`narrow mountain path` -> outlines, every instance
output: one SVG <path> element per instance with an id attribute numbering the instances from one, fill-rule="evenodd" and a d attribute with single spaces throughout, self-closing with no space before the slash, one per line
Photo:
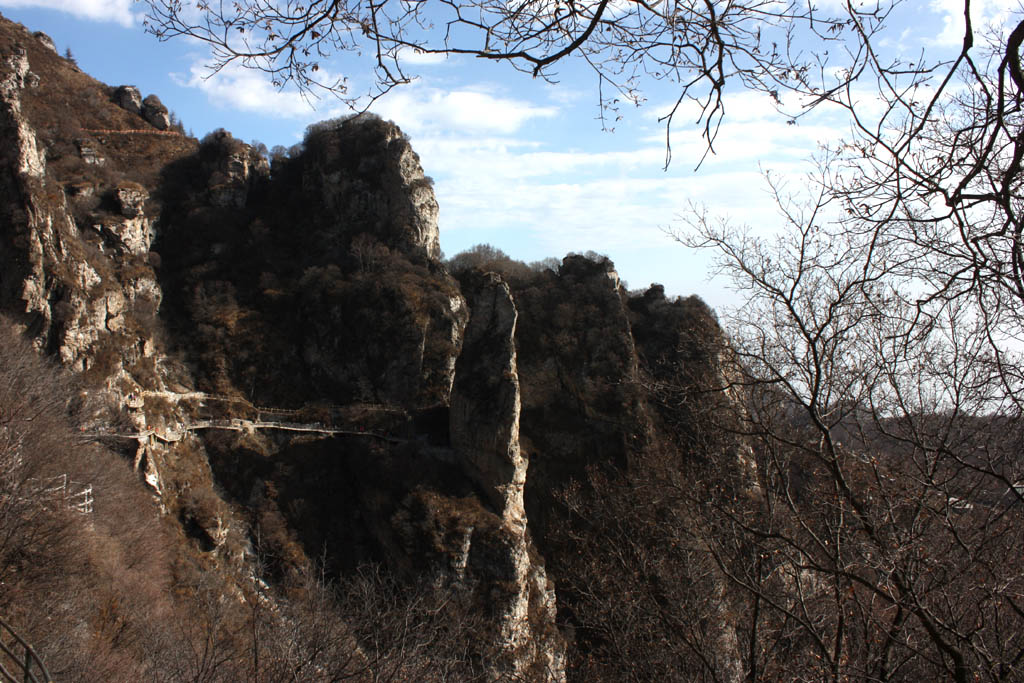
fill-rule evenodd
<path id="1" fill-rule="evenodd" d="M 144 440 L 151 437 L 164 442 L 176 442 L 181 440 L 187 432 L 209 429 L 252 432 L 258 430 L 273 430 L 310 433 L 325 436 L 346 436 L 372 438 L 392 443 L 406 443 L 409 439 L 395 437 L 387 433 L 344 426 L 326 425 L 321 422 L 297 422 L 262 419 L 235 418 L 191 420 L 168 430 L 147 429 L 136 432 L 91 432 L 90 436 Z M 145 403 L 145 398 L 153 397 L 176 403 L 183 401 L 220 402 L 241 404 L 260 414 L 277 415 L 297 415 L 309 412 L 310 408 L 280 408 L 257 406 L 244 398 L 215 395 L 197 391 L 179 392 L 145 390 L 127 395 L 127 402 L 130 407 L 141 408 Z M 341 413 L 348 412 L 371 413 L 402 413 L 401 409 L 386 405 L 357 403 L 346 405 L 319 405 L 314 408 Z"/>

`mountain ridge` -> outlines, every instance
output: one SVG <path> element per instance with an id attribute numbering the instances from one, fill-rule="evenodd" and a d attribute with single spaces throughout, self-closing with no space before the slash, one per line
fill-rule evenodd
<path id="1" fill-rule="evenodd" d="M 197 600 L 203 585 L 222 595 L 239 594 L 259 617 L 261 596 L 273 590 L 281 606 L 314 565 L 337 581 L 376 565 L 405 587 L 426 583 L 457 594 L 463 621 L 477 625 L 459 664 L 464 679 L 562 681 L 580 660 L 601 661 L 602 635 L 582 619 L 576 557 L 589 542 L 565 492 L 602 472 L 644 471 L 655 452 L 683 469 L 687 445 L 676 414 L 648 388 L 650 377 L 683 388 L 692 376 L 720 375 L 719 359 L 708 350 L 722 341 L 713 313 L 697 299 L 667 299 L 658 287 L 631 296 L 607 259 L 569 256 L 555 269 L 530 270 L 486 261 L 450 272 L 440 259 L 437 200 L 409 140 L 395 124 L 366 114 L 317 124 L 294 154 L 269 156 L 219 129 L 198 141 L 170 128 L 157 98 L 142 100 L 134 86 L 105 87 L 56 54 L 46 40 L 4 20 L 0 26 L 0 203 L 2 210 L 0 310 L 34 347 L 80 375 L 88 393 L 103 397 L 107 412 L 89 422 L 89 433 L 131 445 L 123 452 L 181 542 L 193 578 L 169 588 Z M 223 681 L 254 664 L 224 643 Z M 376 661 L 358 637 L 331 645 L 351 647 L 368 671 Z M 421 672 L 443 669 L 439 653 Z"/>

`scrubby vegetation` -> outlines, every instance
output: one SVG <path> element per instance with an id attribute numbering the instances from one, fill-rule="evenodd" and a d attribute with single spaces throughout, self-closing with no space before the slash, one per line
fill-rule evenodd
<path id="1" fill-rule="evenodd" d="M 512 258 L 500 249 L 485 243 L 476 245 L 453 256 L 445 261 L 445 265 L 451 274 L 458 278 L 467 272 L 475 270 L 497 272 L 508 282 L 517 287 L 526 286 L 541 279 L 546 270 L 557 274 L 563 260 L 552 257 L 529 263 Z M 583 255 L 586 259 L 596 262 L 607 261 L 607 256 L 589 250 Z"/>
<path id="2" fill-rule="evenodd" d="M 1019 359 L 989 333 L 1018 334 L 1020 317 L 1006 291 L 1023 291 L 999 269 L 980 280 L 941 282 L 930 303 L 899 297 L 901 277 L 920 287 L 936 274 L 915 264 L 921 233 L 904 233 L 897 251 L 862 249 L 865 232 L 837 230 L 823 252 L 804 248 L 822 226 L 799 225 L 775 248 L 696 221 L 703 245 L 718 245 L 752 298 L 730 340 L 701 299 L 668 297 L 660 286 L 629 293 L 607 257 L 591 252 L 526 264 L 487 244 L 438 261 L 431 180 L 420 173 L 408 140 L 394 124 L 366 114 L 318 124 L 291 150 L 246 144 L 220 129 L 195 142 L 164 130 L 136 138 L 138 117 L 113 105 L 108 91 L 38 44 L 30 56 L 66 90 L 49 100 L 27 86 L 23 108 L 48 156 L 45 177 L 5 174 L 12 236 L 4 233 L 4 309 L 18 321 L 0 328 L 0 615 L 33 644 L 58 680 L 250 681 L 269 680 L 560 680 L 563 664 L 571 681 L 1008 680 L 1021 678 L 1022 494 Z M 140 216 L 158 217 L 156 244 L 123 233 Z M 967 257 L 931 242 L 923 262 Z M 29 37 L 3 24 L 0 49 Z M 48 353 L 81 371 L 72 376 L 42 360 Z M 986 257 L 955 273 L 983 273 L 994 261 Z M 859 267 L 838 273 L 836 264 L 859 258 Z M 481 432 L 470 449 L 465 431 Z"/>
<path id="3" fill-rule="evenodd" d="M 172 617 L 174 603 L 168 596 L 174 532 L 160 521 L 155 505 L 139 486 L 126 459 L 96 443 L 87 432 L 112 419 L 78 381 L 47 364 L 2 320 L 0 351 L 0 487 L 0 577 L 0 612 L 31 641 L 56 678 L 69 680 L 134 678 L 144 670 L 155 623 Z"/>
<path id="4" fill-rule="evenodd" d="M 274 506 L 254 507 L 254 564 L 275 587 L 266 586 L 260 577 L 244 582 L 205 555 L 202 544 L 188 540 L 169 518 L 161 519 L 155 500 L 140 486 L 128 459 L 96 442 L 90 432 L 116 419 L 94 397 L 98 392 L 42 360 L 3 320 L 0 349 L 0 612 L 35 649 L 56 681 L 145 680 L 163 681 L 318 680 L 371 676 L 401 680 L 478 680 L 483 669 L 476 623 L 457 592 L 425 583 L 413 589 L 376 569 L 364 567 L 339 584 L 316 572 L 300 548 L 288 551 L 290 532 Z M 202 526 L 222 510 L 215 494 L 198 489 L 180 500 L 183 519 Z M 269 481 L 266 499 L 276 498 Z"/>

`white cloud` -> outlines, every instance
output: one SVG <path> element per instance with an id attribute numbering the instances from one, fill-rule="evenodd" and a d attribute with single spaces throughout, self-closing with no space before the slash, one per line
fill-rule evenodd
<path id="1" fill-rule="evenodd" d="M 233 63 L 212 76 L 201 61 L 192 64 L 188 77 L 172 73 L 171 77 L 180 85 L 195 88 L 205 93 L 211 103 L 218 107 L 277 118 L 300 119 L 328 118 L 344 113 L 347 109 L 336 100 L 325 99 L 321 100 L 309 99 L 293 89 L 279 90 L 273 86 L 268 74 Z M 325 79 L 329 82 L 330 76 L 325 74 Z"/>
<path id="2" fill-rule="evenodd" d="M 737 220 L 754 220 L 770 205 L 756 168 L 721 168 L 695 177 L 685 167 L 675 167 L 667 174 L 660 170 L 664 149 L 659 144 L 646 145 L 634 151 L 555 151 L 545 146 L 513 139 L 493 138 L 479 141 L 468 138 L 416 137 L 413 141 L 427 172 L 436 178 L 445 248 L 453 252 L 487 238 L 478 236 L 490 232 L 516 232 L 520 241 L 543 246 L 546 255 L 557 255 L 572 250 L 662 245 L 664 237 L 658 227 L 668 225 L 690 199 L 708 202 L 717 212 L 732 214 Z"/>
<path id="3" fill-rule="evenodd" d="M 81 18 L 97 21 L 110 21 L 115 22 L 125 27 L 132 27 L 136 22 L 136 17 L 132 10 L 136 0 L 0 0 L 0 7 L 15 8 L 41 8 L 67 12 Z"/>
<path id="4" fill-rule="evenodd" d="M 414 137 L 414 145 L 419 154 L 430 161 L 433 166 L 442 166 L 453 175 L 473 177 L 477 175 L 476 169 L 464 173 L 462 160 L 501 166 L 492 170 L 491 174 L 500 173 L 503 178 L 519 181 L 534 178 L 558 179 L 568 177 L 603 175 L 611 174 L 616 176 L 635 171 L 649 172 L 658 170 L 663 159 L 664 148 L 654 145 L 641 147 L 635 150 L 592 152 L 547 150 L 539 143 L 506 138 L 475 139 L 443 137 Z"/>
<path id="5" fill-rule="evenodd" d="M 593 249 L 613 255 L 622 276 L 638 285 L 660 280 L 675 293 L 718 291 L 702 281 L 707 271 L 703 256 L 691 258 L 686 250 L 666 240 L 663 230 L 694 202 L 706 205 L 710 214 L 769 230 L 778 224 L 776 210 L 756 162 L 767 157 L 772 170 L 781 176 L 799 179 L 810 168 L 804 160 L 816 147 L 818 141 L 835 138 L 839 128 L 826 116 L 789 127 L 785 118 L 752 97 L 736 97 L 729 106 L 738 116 L 725 122 L 717 147 L 719 154 L 708 161 L 697 175 L 691 169 L 705 149 L 700 134 L 681 118 L 674 141 L 675 162 L 668 172 L 661 171 L 665 151 L 663 134 L 637 140 L 636 149 L 615 150 L 616 138 L 595 138 L 594 145 L 608 144 L 612 149 L 567 150 L 556 140 L 549 140 L 542 126 L 523 126 L 512 135 L 494 131 L 481 136 L 460 128 L 426 127 L 412 138 L 427 173 L 434 176 L 441 210 L 442 245 L 450 255 L 479 242 L 491 242 L 518 258 L 531 259 Z M 410 111 L 407 117 L 411 125 L 418 114 Z"/>
<path id="6" fill-rule="evenodd" d="M 402 49 L 399 55 L 399 61 L 405 64 L 416 65 L 434 65 L 443 64 L 449 61 L 450 57 L 448 55 L 440 53 L 430 53 L 410 48 Z"/>
<path id="7" fill-rule="evenodd" d="M 597 103 L 597 98 L 596 94 L 590 91 L 574 87 L 566 83 L 552 83 L 546 82 L 541 85 L 548 100 L 556 104 L 564 106 L 574 105 L 586 100 L 593 98 L 593 102 Z"/>
<path id="8" fill-rule="evenodd" d="M 935 12 L 943 15 L 943 29 L 931 44 L 946 47 L 956 47 L 962 44 L 964 32 L 964 0 L 931 0 L 931 9 Z M 988 26 L 1003 23 L 1010 13 L 1021 6 L 1019 0 L 971 0 L 971 18 L 975 32 Z"/>
<path id="9" fill-rule="evenodd" d="M 696 124 L 697 110 L 691 105 L 681 109 L 672 124 L 672 165 L 692 169 L 704 158 L 700 168 L 713 172 L 723 172 L 743 165 L 752 169 L 762 160 L 769 159 L 790 162 L 804 160 L 816 151 L 821 144 L 834 142 L 850 131 L 845 112 L 836 107 L 820 106 L 791 125 L 789 117 L 777 111 L 768 97 L 760 93 L 743 92 L 728 95 L 726 113 L 714 141 L 713 153 L 706 156 L 707 142 L 703 135 L 703 124 Z M 665 138 L 664 122 L 642 140 L 659 148 L 663 162 Z M 867 97 L 865 106 L 858 105 L 858 112 L 877 105 L 874 98 Z M 666 108 L 654 108 L 659 113 L 664 113 Z"/>
<path id="10" fill-rule="evenodd" d="M 538 106 L 525 101 L 496 96 L 481 88 L 467 88 L 449 91 L 415 85 L 393 91 L 376 103 L 371 109 L 385 118 L 393 119 L 410 133 L 452 131 L 457 132 L 511 134 L 516 132 L 530 119 L 554 117 L 558 111 L 555 107 Z"/>

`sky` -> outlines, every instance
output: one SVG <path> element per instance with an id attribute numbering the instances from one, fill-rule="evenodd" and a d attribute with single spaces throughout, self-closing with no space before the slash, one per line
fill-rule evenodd
<path id="1" fill-rule="evenodd" d="M 623 105 L 613 131 L 601 130 L 596 79 L 576 62 L 560 66 L 556 85 L 534 78 L 503 65 L 460 57 L 416 60 L 418 79 L 380 100 L 370 109 L 395 122 L 410 136 L 427 175 L 433 178 L 440 208 L 441 247 L 448 257 L 479 243 L 488 243 L 525 262 L 591 250 L 610 256 L 630 288 L 644 288 L 657 281 L 672 295 L 699 295 L 715 308 L 738 303 L 727 282 L 714 277 L 708 254 L 688 249 L 667 235 L 696 204 L 718 219 L 770 232 L 780 221 L 762 174 L 770 170 L 798 189 L 819 144 L 841 138 L 849 126 L 838 113 L 821 110 L 791 126 L 765 96 L 747 92 L 729 93 L 715 154 L 694 170 L 706 150 L 693 116 L 677 118 L 672 135 L 673 162 L 665 170 L 665 126 L 658 121 L 676 97 L 669 88 L 648 90 L 642 106 Z M 128 0 L 0 0 L 3 16 L 50 35 L 61 53 L 69 49 L 83 71 L 111 85 L 134 84 L 146 95 L 154 92 L 196 137 L 223 127 L 242 140 L 289 146 L 299 142 L 308 124 L 347 112 L 338 100 L 308 101 L 293 90 L 277 91 L 263 75 L 237 68 L 210 77 L 205 67 L 210 59 L 201 44 L 179 39 L 161 43 L 142 29 L 143 4 Z M 962 34 L 961 0 L 910 0 L 892 16 L 883 46 L 909 56 L 959 45 Z M 998 21 L 1019 0 L 973 0 L 973 22 Z M 339 64 L 324 66 L 340 74 Z M 821 0 L 824 7 L 839 0 Z"/>

